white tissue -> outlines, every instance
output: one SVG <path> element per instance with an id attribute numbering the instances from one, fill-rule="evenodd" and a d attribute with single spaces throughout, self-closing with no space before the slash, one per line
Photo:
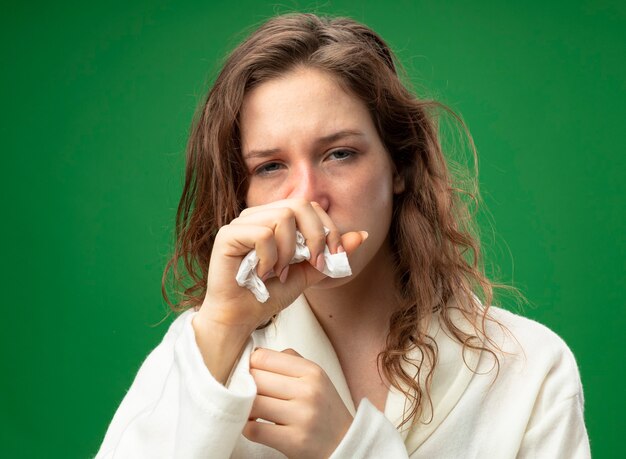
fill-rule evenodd
<path id="1" fill-rule="evenodd" d="M 266 302 L 269 297 L 269 293 L 265 285 L 258 275 L 256 270 L 259 260 L 256 250 L 252 250 L 243 258 L 236 276 L 236 280 L 239 286 L 247 288 L 253 293 L 258 301 L 262 303 Z M 352 274 L 346 252 L 331 254 L 326 244 L 323 255 L 325 262 L 325 266 L 323 273 L 332 278 L 339 278 L 346 277 Z M 299 263 L 305 260 L 309 260 L 311 256 L 308 248 L 305 244 L 305 237 L 298 231 L 296 231 L 296 247 L 295 252 L 290 264 L 294 264 Z M 325 228 L 326 235 L 330 231 Z"/>

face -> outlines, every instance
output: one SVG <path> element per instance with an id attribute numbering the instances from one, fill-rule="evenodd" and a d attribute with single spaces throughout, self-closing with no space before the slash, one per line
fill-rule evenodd
<path id="1" fill-rule="evenodd" d="M 282 199 L 301 198 L 319 203 L 327 213 L 341 232 L 364 230 L 370 234 L 367 242 L 349 257 L 355 278 L 386 246 L 391 219 L 393 194 L 400 191 L 399 181 L 394 178 L 393 167 L 364 102 L 342 89 L 332 77 L 322 71 L 311 69 L 297 69 L 279 78 L 263 83 L 249 92 L 244 99 L 240 121 L 242 151 L 249 175 L 249 187 L 246 199 L 247 206 L 251 207 Z"/>

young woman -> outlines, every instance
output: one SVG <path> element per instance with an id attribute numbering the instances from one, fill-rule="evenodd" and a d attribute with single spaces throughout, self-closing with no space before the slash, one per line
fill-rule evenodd
<path id="1" fill-rule="evenodd" d="M 583 395 L 575 359 L 563 341 L 545 327 L 495 307 L 489 308 L 492 287 L 478 267 L 478 243 L 471 235 L 467 211 L 448 171 L 436 130 L 436 103 L 416 99 L 399 80 L 396 61 L 384 41 L 372 30 L 351 20 L 299 14 L 273 18 L 257 30 L 229 56 L 194 125 L 188 148 L 186 181 L 178 211 L 176 251 L 168 267 L 186 288 L 175 310 L 184 311 L 171 326 L 162 343 L 148 357 L 114 417 L 99 452 L 98 457 L 292 457 L 303 458 L 498 457 L 590 457 L 583 416 Z M 257 287 L 265 285 L 270 296 L 263 302 L 235 280 L 243 260 L 252 250 Z M 347 256 L 352 275 L 333 279 L 331 261 Z M 294 262 L 294 254 L 304 248 L 308 259 Z"/>

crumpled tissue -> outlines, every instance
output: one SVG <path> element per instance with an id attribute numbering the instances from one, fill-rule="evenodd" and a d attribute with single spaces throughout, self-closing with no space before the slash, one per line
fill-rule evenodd
<path id="1" fill-rule="evenodd" d="M 256 270 L 259 260 L 256 250 L 252 249 L 243 259 L 241 263 L 236 276 L 236 280 L 239 286 L 247 288 L 254 294 L 257 300 L 262 303 L 266 302 L 269 297 L 269 293 L 264 283 L 258 275 Z M 346 252 L 331 254 L 326 244 L 323 255 L 325 262 L 325 266 L 323 273 L 332 278 L 340 278 L 349 276 L 352 274 Z M 296 230 L 296 246 L 294 256 L 289 264 L 296 264 L 305 260 L 309 260 L 311 256 L 308 248 L 305 244 L 305 238 L 300 232 Z M 325 228 L 326 235 L 330 231 Z"/>

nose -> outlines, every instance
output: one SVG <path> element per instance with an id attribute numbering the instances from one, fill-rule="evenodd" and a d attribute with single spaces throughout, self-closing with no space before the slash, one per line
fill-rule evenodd
<path id="1" fill-rule="evenodd" d="M 292 169 L 290 176 L 291 183 L 290 189 L 289 198 L 301 198 L 311 202 L 316 202 L 327 212 L 330 205 L 330 201 L 328 192 L 329 186 L 327 177 L 312 164 L 300 164 Z"/>

